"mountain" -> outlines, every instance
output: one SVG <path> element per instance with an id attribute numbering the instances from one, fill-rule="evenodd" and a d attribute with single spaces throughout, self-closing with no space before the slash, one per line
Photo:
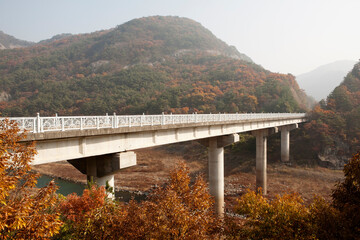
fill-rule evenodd
<path id="1" fill-rule="evenodd" d="M 307 140 L 313 145 L 307 149 L 313 149 L 317 154 L 319 159 L 326 164 L 337 168 L 341 168 L 353 154 L 360 150 L 360 100 L 360 61 L 353 66 L 351 71 L 347 74 L 342 83 L 333 90 L 326 100 L 322 100 L 319 105 L 314 108 L 310 115 L 309 123 L 304 126 L 307 131 Z"/>
<path id="2" fill-rule="evenodd" d="M 200 113 L 235 112 L 284 112 L 303 111 L 307 105 L 306 95 L 300 90 L 294 76 L 271 72 L 252 62 L 249 57 L 223 42 L 200 24 L 188 18 L 155 16 L 135 19 L 111 29 L 87 34 L 67 35 L 26 48 L 0 51 L 0 101 L 0 113 L 4 116 L 34 116 L 38 111 L 42 115 L 102 114 L 115 112 L 119 114 L 166 113 L 187 113 L 196 112 Z"/>
<path id="3" fill-rule="evenodd" d="M 22 40 L 16 39 L 15 37 L 8 35 L 1 31 L 0 32 L 0 50 L 3 49 L 9 49 L 27 47 L 33 45 L 34 43 Z"/>
<path id="4" fill-rule="evenodd" d="M 72 36 L 72 34 L 68 33 L 61 33 L 63 34 L 58 34 L 49 39 L 43 40 L 39 42 L 39 44 L 43 44 L 50 43 L 54 41 L 60 40 L 64 38 L 66 38 L 70 36 Z"/>
<path id="5" fill-rule="evenodd" d="M 341 61 L 338 61 L 321 66 L 307 73 L 302 74 L 295 76 L 301 88 L 304 89 L 307 94 L 313 97 L 317 100 L 325 99 L 330 92 L 337 86 L 341 83 L 348 72 L 349 72 L 356 62 L 352 60 L 345 60 Z"/>

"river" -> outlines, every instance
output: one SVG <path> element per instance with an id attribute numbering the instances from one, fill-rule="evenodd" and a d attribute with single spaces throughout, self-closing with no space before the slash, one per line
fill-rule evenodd
<path id="1" fill-rule="evenodd" d="M 56 193 L 59 193 L 65 196 L 66 196 L 72 193 L 76 193 L 77 195 L 81 195 L 83 191 L 86 187 L 87 186 L 83 184 L 65 180 L 57 178 L 50 177 L 46 175 L 42 175 L 38 178 L 38 182 L 36 186 L 40 188 L 45 186 L 53 179 L 55 179 L 56 184 L 60 187 L 59 188 Z M 139 194 L 127 191 L 115 191 L 115 196 L 118 200 L 126 202 L 130 201 L 132 197 L 133 198 L 137 201 L 145 200 L 147 197 L 143 194 Z"/>

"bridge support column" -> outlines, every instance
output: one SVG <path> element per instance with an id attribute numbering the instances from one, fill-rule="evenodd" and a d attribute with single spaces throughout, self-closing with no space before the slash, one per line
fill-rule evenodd
<path id="1" fill-rule="evenodd" d="M 108 197 L 113 199 L 115 198 L 115 194 L 114 192 L 115 188 L 114 179 L 114 174 L 110 174 L 99 177 L 98 176 L 97 158 L 93 157 L 91 158 L 87 158 L 86 161 L 86 171 L 87 179 L 88 181 L 92 181 L 98 185 L 98 186 L 102 186 L 106 187 L 106 186 L 112 189 L 112 193 L 108 192 Z"/>
<path id="2" fill-rule="evenodd" d="M 90 182 L 91 178 L 100 186 L 106 186 L 108 183 L 108 186 L 115 190 L 114 181 L 114 174 L 121 170 L 121 169 L 136 165 L 136 154 L 133 152 L 124 152 L 120 153 L 110 154 L 78 159 L 69 160 L 67 161 L 71 164 L 81 172 L 87 175 L 87 178 Z M 114 194 L 108 194 L 109 197 L 114 198 Z"/>
<path id="3" fill-rule="evenodd" d="M 256 188 L 258 192 L 261 189 L 263 195 L 267 195 L 267 136 L 273 133 L 277 132 L 277 128 L 269 128 L 271 129 L 266 129 L 254 131 L 252 133 L 256 138 Z"/>
<path id="4" fill-rule="evenodd" d="M 217 138 L 210 138 L 209 141 L 208 155 L 209 167 L 209 182 L 210 194 L 215 197 L 215 210 L 218 215 L 222 217 L 224 213 L 224 147 L 217 147 Z"/>
<path id="5" fill-rule="evenodd" d="M 209 175 L 209 185 L 210 193 L 215 199 L 215 208 L 216 214 L 220 217 L 224 217 L 224 155 L 224 147 L 233 143 L 239 140 L 239 134 L 234 134 L 230 135 L 210 138 L 199 141 L 204 145 L 208 147 Z"/>
<path id="6" fill-rule="evenodd" d="M 290 131 L 298 127 L 297 124 L 292 124 L 294 125 L 290 125 L 279 127 L 279 129 L 281 132 L 281 161 L 284 163 L 288 163 L 290 159 Z"/>

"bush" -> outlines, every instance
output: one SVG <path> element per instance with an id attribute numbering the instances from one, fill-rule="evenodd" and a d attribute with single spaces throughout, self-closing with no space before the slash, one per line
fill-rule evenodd
<path id="1" fill-rule="evenodd" d="M 283 196 L 278 196 L 273 200 L 271 201 L 263 197 L 261 193 L 256 193 L 252 191 L 248 190 L 249 191 L 237 200 L 237 205 L 235 208 L 235 212 L 243 216 L 242 226 L 237 232 L 233 232 L 235 238 L 258 239 L 314 239 L 315 235 L 313 229 L 310 219 L 311 214 L 308 208 L 306 208 L 300 196 L 296 194 L 286 194 Z"/>

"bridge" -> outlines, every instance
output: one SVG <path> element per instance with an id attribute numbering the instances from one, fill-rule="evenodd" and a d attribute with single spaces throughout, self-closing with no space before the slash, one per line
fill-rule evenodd
<path id="1" fill-rule="evenodd" d="M 215 197 L 216 212 L 222 217 L 224 210 L 224 147 L 239 141 L 239 133 L 249 132 L 256 137 L 256 187 L 262 189 L 264 195 L 267 191 L 267 178 L 266 174 L 267 156 L 267 136 L 281 130 L 281 158 L 284 163 L 289 161 L 289 134 L 291 130 L 297 128 L 298 124 L 306 121 L 306 115 L 302 113 L 272 113 L 228 114 L 220 113 L 218 114 L 182 114 L 138 115 L 120 116 L 115 114 L 103 116 L 69 116 L 39 117 L 13 118 L 9 119 L 16 121 L 21 130 L 28 130 L 28 135 L 24 142 L 35 141 L 38 153 L 34 159 L 33 164 L 41 164 L 66 160 L 89 178 L 94 178 L 99 185 L 109 184 L 114 187 L 114 174 L 124 168 L 136 165 L 136 155 L 132 150 L 180 142 L 197 140 L 208 148 L 209 182 L 210 193 Z"/>

